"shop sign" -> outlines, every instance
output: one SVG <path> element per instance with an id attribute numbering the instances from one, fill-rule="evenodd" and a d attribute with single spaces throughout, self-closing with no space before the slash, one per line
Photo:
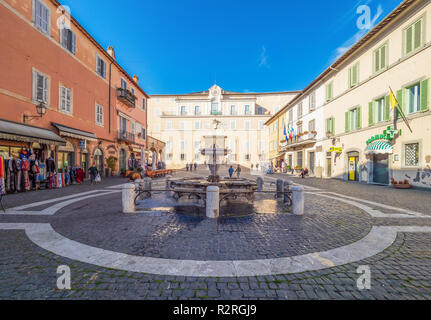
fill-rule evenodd
<path id="1" fill-rule="evenodd" d="M 87 145 L 86 147 L 86 140 L 79 140 L 79 141 L 78 145 L 80 149 L 86 149 Z"/>
<path id="2" fill-rule="evenodd" d="M 332 152 L 340 153 L 340 155 L 343 151 L 342 147 L 330 147 L 329 151 Z"/>
<path id="3" fill-rule="evenodd" d="M 366 144 L 368 145 L 377 140 L 383 140 L 392 141 L 397 135 L 401 136 L 402 132 L 402 130 L 395 130 L 392 126 L 388 126 L 386 130 L 384 130 L 382 134 L 378 134 L 374 136 L 367 140 Z"/>

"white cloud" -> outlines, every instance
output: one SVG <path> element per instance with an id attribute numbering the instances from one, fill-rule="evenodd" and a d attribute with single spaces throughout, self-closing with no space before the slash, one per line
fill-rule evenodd
<path id="1" fill-rule="evenodd" d="M 267 55 L 265 46 L 262 46 L 262 50 L 260 56 L 259 63 L 259 67 L 265 67 L 269 68 L 268 60 L 268 56 Z"/>

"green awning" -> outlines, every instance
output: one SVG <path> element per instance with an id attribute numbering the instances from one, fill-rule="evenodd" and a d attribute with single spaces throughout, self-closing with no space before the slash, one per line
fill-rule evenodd
<path id="1" fill-rule="evenodd" d="M 393 152 L 393 145 L 392 145 L 387 141 L 379 140 L 371 143 L 367 146 L 365 153 L 368 154 L 392 154 Z"/>

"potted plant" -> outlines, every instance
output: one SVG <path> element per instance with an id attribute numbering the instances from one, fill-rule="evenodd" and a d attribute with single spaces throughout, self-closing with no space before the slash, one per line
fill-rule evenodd
<path id="1" fill-rule="evenodd" d="M 408 180 L 400 181 L 399 182 L 397 181 L 392 177 L 391 180 L 393 187 L 399 189 L 409 189 L 413 187 L 409 182 Z"/>
<path id="2" fill-rule="evenodd" d="M 109 175 L 113 175 L 115 171 L 118 159 L 116 157 L 112 156 L 111 156 L 106 159 L 107 167 L 108 167 L 110 172 Z"/>
<path id="3" fill-rule="evenodd" d="M 122 168 L 120 170 L 120 176 L 124 178 L 126 175 L 126 169 Z"/>

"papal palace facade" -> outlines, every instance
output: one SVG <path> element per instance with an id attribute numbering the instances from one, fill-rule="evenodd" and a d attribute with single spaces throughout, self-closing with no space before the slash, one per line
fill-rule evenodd
<path id="1" fill-rule="evenodd" d="M 264 127 L 264 123 L 270 119 L 276 112 L 298 95 L 298 91 L 263 93 L 243 93 L 227 91 L 217 85 L 213 86 L 205 91 L 187 94 L 167 95 L 151 95 L 149 100 L 148 117 L 148 131 L 150 135 L 166 143 L 166 147 L 162 157 L 168 167 L 177 168 L 182 168 L 188 163 L 204 164 L 206 158 L 200 154 L 200 149 L 204 147 L 204 136 L 213 134 L 212 124 L 215 120 L 220 121 L 219 127 L 227 138 L 227 148 L 231 151 L 226 161 L 231 164 L 239 164 L 249 167 L 262 164 L 269 161 L 269 131 Z"/>

